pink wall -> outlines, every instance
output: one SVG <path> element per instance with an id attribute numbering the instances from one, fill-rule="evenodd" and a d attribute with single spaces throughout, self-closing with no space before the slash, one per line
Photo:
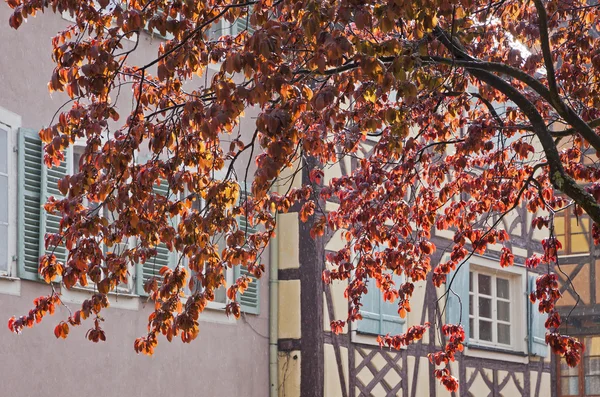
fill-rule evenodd
<path id="1" fill-rule="evenodd" d="M 200 334 L 196 341 L 186 346 L 178 340 L 172 343 L 161 339 L 153 357 L 138 355 L 133 351 L 133 341 L 145 332 L 149 309 L 127 310 L 112 307 L 104 312 L 107 342 L 95 344 L 85 339 L 86 325 L 73 329 L 67 340 L 56 340 L 52 331 L 55 325 L 67 316 L 63 307 L 53 317 L 49 317 L 40 324 L 18 336 L 11 333 L 4 324 L 10 316 L 25 314 L 32 306 L 32 299 L 49 292 L 49 287 L 42 283 L 0 280 L 0 363 L 1 395 L 23 395 L 98 396 L 102 395 L 153 396 L 175 392 L 179 395 L 228 396 L 239 394 L 247 396 L 268 396 L 268 287 L 266 276 L 261 281 L 261 312 L 259 316 L 247 315 L 247 321 L 229 322 L 223 312 L 213 311 L 200 324 Z M 37 128 L 49 124 L 53 114 L 67 97 L 59 93 L 49 94 L 46 86 L 54 66 L 51 61 L 51 38 L 69 22 L 49 12 L 36 18 L 31 18 L 16 31 L 7 26 L 11 11 L 5 3 L 0 2 L 0 107 L 22 116 L 22 127 Z M 135 59 L 139 62 L 153 57 L 158 39 L 145 35 Z M 16 204 L 16 175 L 12 175 L 10 203 Z M 9 239 L 11 257 L 16 251 L 16 237 L 12 236 L 0 236 Z M 131 93 L 125 91 L 119 100 L 128 105 Z M 14 216 L 10 225 L 11 234 L 18 233 Z M 5 294 L 2 285 L 8 285 L 17 296 Z M 13 173 L 16 169 L 16 154 L 10 158 Z"/>

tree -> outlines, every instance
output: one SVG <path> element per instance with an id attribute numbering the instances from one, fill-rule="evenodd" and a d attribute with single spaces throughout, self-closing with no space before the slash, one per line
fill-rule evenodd
<path id="1" fill-rule="evenodd" d="M 60 263 L 52 253 L 41 257 L 39 271 L 48 282 L 60 277 L 67 288 L 93 281 L 98 292 L 55 330 L 58 338 L 86 318 L 95 318 L 88 337 L 95 342 L 104 338 L 99 314 L 108 303 L 107 293 L 124 280 L 132 263 L 151 260 L 161 242 L 187 260 L 189 267 L 162 268 L 160 280 L 152 279 L 145 285 L 156 305 L 149 319 L 149 333 L 135 342 L 136 351 L 151 354 L 162 332 L 169 341 L 178 334 L 187 342 L 197 337 L 197 318 L 224 280 L 223 268 L 244 265 L 257 278 L 265 270 L 258 258 L 274 234 L 276 214 L 300 202 L 302 220 L 311 222 L 314 239 L 334 230 L 345 229 L 346 248 L 327 258 L 335 270 L 323 272 L 323 281 L 348 279 L 349 318 L 332 323 L 332 330 L 358 318 L 367 275 L 376 279 L 387 300 L 398 302 L 400 317 L 409 311 L 413 282 L 425 280 L 430 272 L 438 286 L 473 253 L 484 253 L 489 244 L 508 240 L 496 221 L 522 204 L 531 212 L 546 211 L 533 222 L 549 231 L 540 254 L 527 259 L 528 267 L 555 263 L 559 243 L 553 233 L 553 215 L 572 206 L 574 213 L 591 217 L 595 242 L 600 241 L 600 173 L 595 162 L 582 161 L 600 150 L 600 57 L 597 34 L 598 5 L 579 0 L 423 1 L 193 0 L 6 0 L 14 10 L 10 23 L 16 30 L 25 18 L 46 10 L 70 13 L 76 23 L 53 38 L 53 59 L 57 63 L 49 84 L 50 91 L 66 91 L 72 99 L 71 109 L 61 112 L 56 122 L 41 131 L 47 166 L 60 165 L 65 151 L 79 137 L 88 142 L 77 173 L 58 182 L 65 199 L 50 198 L 44 208 L 62 216 L 60 233 L 46 235 L 46 246 L 64 245 L 69 251 L 68 261 Z M 549 317 L 546 342 L 571 365 L 578 363 L 583 346 L 575 339 L 559 334 L 560 318 L 554 307 L 560 296 L 556 275 L 550 270 L 539 277 L 532 298 Z M 138 40 L 143 29 L 169 38 L 158 49 L 156 58 L 145 64 L 131 64 L 130 55 L 138 48 L 123 49 L 125 40 Z M 278 195 L 270 189 L 285 168 L 310 167 L 311 184 Z M 29 315 L 10 320 L 9 326 L 15 333 L 39 320 L 61 301 L 54 293 L 38 299 Z M 442 327 L 448 343 L 430 359 L 438 365 L 447 364 L 462 347 L 463 331 L 459 323 Z M 433 228 L 454 230 L 451 259 L 432 268 L 430 257 L 436 248 L 430 240 Z M 357 167 L 349 175 L 323 183 L 323 167 L 346 156 L 357 159 Z M 243 292 L 252 278 L 243 275 L 228 287 L 227 313 L 239 316 L 238 292 Z M 383 337 L 381 343 L 398 348 L 422 337 L 428 324 L 410 328 L 405 335 Z M 134 101 L 129 111 L 117 110 L 112 101 L 124 85 L 133 85 Z M 246 136 L 237 128 L 246 108 L 260 109 L 253 133 Z M 137 247 L 115 254 L 103 255 L 100 244 L 112 245 L 135 236 Z M 210 29 L 222 20 L 241 23 L 245 28 L 232 35 L 216 35 Z M 435 373 L 449 389 L 456 390 L 456 382 L 445 367 Z M 410 281 L 395 287 L 386 269 L 405 274 Z M 200 285 L 182 307 L 180 298 L 186 283 Z M 239 201 L 241 181 L 251 181 L 251 198 Z M 500 266 L 511 266 L 515 259 L 509 248 L 503 248 Z M 325 214 L 320 205 L 323 200 L 337 200 L 340 208 Z M 237 221 L 240 215 L 262 229 L 252 234 Z M 144 144 L 153 154 L 145 163 L 135 160 Z M 371 152 L 360 151 L 367 136 L 378 140 Z M 219 253 L 213 239 L 226 234 L 227 248 Z M 206 76 L 209 63 L 220 68 L 210 79 L 192 76 Z M 258 167 L 252 174 L 242 163 L 254 158 Z M 115 220 L 103 216 L 102 207 L 119 214 Z M 157 193 L 158 186 L 168 186 L 169 197 Z M 179 217 L 177 228 L 169 220 Z"/>

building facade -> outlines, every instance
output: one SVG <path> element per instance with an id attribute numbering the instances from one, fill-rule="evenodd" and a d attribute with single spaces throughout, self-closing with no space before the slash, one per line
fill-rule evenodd
<path id="1" fill-rule="evenodd" d="M 540 242 L 544 234 L 531 226 L 532 215 L 522 208 L 502 220 L 501 227 L 511 234 L 510 247 L 515 255 L 515 267 L 501 269 L 499 265 L 501 245 L 490 246 L 486 256 L 474 256 L 454 274 L 453 291 L 445 300 L 445 288 L 436 289 L 431 281 L 416 283 L 411 303 L 412 309 L 403 320 L 398 317 L 396 305 L 384 302 L 378 289 L 373 287 L 363 299 L 362 319 L 336 335 L 330 329 L 330 321 L 347 318 L 348 302 L 344 297 L 345 281 L 323 286 L 320 273 L 326 268 L 325 255 L 345 246 L 340 231 L 316 241 L 310 238 L 310 224 L 303 224 L 294 213 L 280 215 L 278 278 L 279 297 L 278 348 L 280 396 L 451 396 L 552 396 L 572 394 L 557 394 L 557 370 L 560 366 L 545 344 L 544 318 L 529 301 L 528 296 L 538 274 L 524 267 L 525 258 L 540 250 Z M 458 323 L 461 318 L 467 334 L 466 349 L 451 366 L 452 374 L 458 378 L 460 386 L 458 393 L 450 393 L 432 376 L 434 368 L 426 356 L 440 348 L 440 326 L 445 322 Z M 376 336 L 402 333 L 408 327 L 428 322 L 432 325 L 422 340 L 399 351 L 379 347 Z M 443 261 L 452 242 L 452 233 L 437 230 L 433 240 L 437 248 L 432 265 Z M 325 170 L 325 180 L 347 174 L 358 164 L 349 159 Z M 311 183 L 306 173 L 295 179 L 294 184 Z M 324 208 L 328 211 L 337 208 L 336 202 L 326 202 Z M 466 303 L 461 306 L 456 296 Z M 574 395 L 595 395 L 591 393 Z"/>
<path id="2" fill-rule="evenodd" d="M 343 295 L 345 283 L 324 285 L 321 280 L 325 254 L 343 247 L 340 232 L 315 240 L 310 237 L 310 223 L 300 222 L 296 211 L 278 215 L 278 232 L 271 255 L 266 255 L 267 272 L 252 293 L 245 295 L 244 314 L 238 322 L 225 316 L 223 302 L 214 304 L 200 317 L 200 336 L 190 345 L 162 340 L 153 358 L 133 354 L 133 340 L 145 332 L 150 307 L 141 287 L 145 279 L 174 262 L 167 250 L 161 249 L 157 262 L 131 269 L 132 279 L 113 296 L 110 309 L 104 312 L 107 341 L 96 345 L 85 340 L 86 325 L 73 329 L 67 340 L 56 340 L 51 329 L 68 315 L 65 308 L 21 336 L 0 332 L 0 346 L 3 356 L 3 392 L 7 395 L 23 393 L 23 388 L 39 394 L 48 390 L 64 396 L 95 395 L 117 393 L 132 396 L 158 395 L 168 388 L 176 393 L 209 396 L 233 395 L 262 396 L 442 396 L 451 395 L 436 381 L 427 355 L 440 347 L 439 325 L 462 317 L 468 332 L 467 349 L 450 368 L 460 383 L 459 396 L 600 396 L 600 345 L 596 288 L 600 285 L 597 254 L 590 241 L 590 222 L 584 218 L 580 220 L 566 215 L 556 232 L 565 247 L 561 257 L 564 314 L 570 314 L 568 324 L 572 333 L 584 337 L 588 349 L 580 367 L 571 370 L 550 354 L 544 342 L 543 319 L 526 297 L 536 275 L 523 266 L 525 258 L 538 251 L 542 233 L 531 227 L 531 215 L 522 208 L 502 223 L 510 235 L 516 265 L 509 269 L 499 269 L 499 246 L 493 247 L 486 257 L 474 257 L 456 273 L 454 291 L 467 305 L 457 305 L 456 299 L 444 300 L 445 288 L 435 289 L 432 283 L 416 283 L 411 311 L 405 319 L 398 318 L 395 307 L 384 302 L 376 289 L 363 298 L 363 319 L 336 335 L 330 331 L 329 321 L 346 317 L 348 304 Z M 79 151 L 75 146 L 63 166 L 49 171 L 42 167 L 40 142 L 36 131 L 50 124 L 56 110 L 69 99 L 59 93 L 49 95 L 46 88 L 51 69 L 51 38 L 69 23 L 59 15 L 47 15 L 22 26 L 18 32 L 1 23 L 0 64 L 0 208 L 0 313 L 5 319 L 28 312 L 35 297 L 49 293 L 50 287 L 37 278 L 37 264 L 45 231 L 57 228 L 56 220 L 44 213 L 40 205 L 49 194 L 58 195 L 55 184 L 62 174 L 74 171 Z M 407 327 L 428 322 L 433 325 L 423 340 L 400 351 L 379 348 L 376 336 L 403 332 Z M 154 56 L 159 38 L 144 32 L 139 49 L 131 57 L 140 62 Z M 442 261 L 452 236 L 440 231 L 433 239 L 438 249 L 432 264 Z M 84 288 L 61 292 L 66 304 L 78 305 L 92 293 Z M 326 179 L 348 173 L 357 165 L 349 158 L 326 170 Z M 293 184 L 309 183 L 308 173 L 293 178 Z M 11 12 L 8 7 L 0 7 L 0 20 L 7 21 Z M 324 204 L 327 211 L 336 207 L 335 201 Z M 132 96 L 124 91 L 122 101 L 126 103 Z M 571 312 L 579 292 L 581 303 Z M 24 383 L 23 369 L 30 374 Z M 269 363 L 269 351 L 276 352 Z"/>
<path id="3" fill-rule="evenodd" d="M 200 320 L 200 334 L 194 342 L 186 345 L 178 339 L 170 343 L 161 339 L 153 357 L 134 354 L 133 340 L 145 334 L 149 315 L 153 304 L 147 300 L 141 287 L 143 279 L 172 263 L 168 251 L 159 249 L 159 255 L 154 263 L 131 269 L 130 283 L 119 288 L 119 294 L 111 296 L 111 307 L 103 312 L 106 343 L 91 343 L 86 338 L 87 324 L 72 328 L 68 338 L 57 340 L 53 334 L 55 325 L 68 317 L 67 309 L 59 306 L 57 313 L 19 335 L 13 335 L 5 326 L 0 335 L 0 350 L 3 358 L 2 395 L 35 395 L 90 396 L 115 394 L 133 396 L 163 395 L 168 390 L 181 395 L 230 396 L 242 393 L 248 396 L 265 396 L 269 394 L 268 363 L 268 277 L 263 278 L 253 292 L 247 295 L 246 310 L 239 321 L 226 317 L 222 304 L 216 303 L 202 314 Z M 12 316 L 24 315 L 32 308 L 34 298 L 51 293 L 51 287 L 38 278 L 36 262 L 41 253 L 44 232 L 57 227 L 56 219 L 44 213 L 40 205 L 46 196 L 57 193 L 55 182 L 63 173 L 73 171 L 77 163 L 78 148 L 74 147 L 63 166 L 46 170 L 41 161 L 41 143 L 36 131 L 50 124 L 55 113 L 69 98 L 59 93 L 48 94 L 47 84 L 54 66 L 50 58 L 52 37 L 70 23 L 67 19 L 51 13 L 30 20 L 17 31 L 7 25 L 12 10 L 4 3 L 0 8 L 0 54 L 0 86 L 2 90 L 0 101 L 0 319 L 7 321 Z M 160 39 L 145 31 L 133 56 L 136 63 L 155 56 Z M 93 293 L 83 288 L 67 291 L 58 284 L 64 303 L 74 310 Z M 131 98 L 131 93 L 124 90 L 120 99 L 126 105 Z"/>

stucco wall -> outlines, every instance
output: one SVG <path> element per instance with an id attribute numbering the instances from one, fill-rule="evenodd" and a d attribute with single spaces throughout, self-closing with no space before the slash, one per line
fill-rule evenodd
<path id="1" fill-rule="evenodd" d="M 247 315 L 246 320 L 232 321 L 221 310 L 203 313 L 200 324 L 200 336 L 188 346 L 178 340 L 170 344 L 162 337 L 153 357 L 135 355 L 132 341 L 145 333 L 149 311 L 142 299 L 122 297 L 103 313 L 106 320 L 103 325 L 107 335 L 106 343 L 93 344 L 85 339 L 86 325 L 73 329 L 67 340 L 57 340 L 52 333 L 53 327 L 68 316 L 64 308 L 20 336 L 14 335 L 3 325 L 0 332 L 0 347 L 2 383 L 1 395 L 48 395 L 75 396 L 118 395 L 137 396 L 162 395 L 172 391 L 179 395 L 228 396 L 240 393 L 247 396 L 268 396 L 268 285 L 266 275 L 261 281 L 261 312 L 259 316 Z M 17 32 L 8 27 L 9 7 L 2 1 L 0 8 L 0 107 L 21 117 L 20 126 L 36 129 L 49 124 L 53 115 L 66 98 L 62 93 L 48 94 L 47 86 L 53 67 L 51 57 L 51 38 L 68 23 L 60 16 L 47 13 L 37 18 L 30 18 Z M 0 323 L 7 321 L 10 316 L 26 314 L 31 307 L 33 298 L 50 292 L 48 285 L 28 281 L 0 279 Z M 9 259 L 16 255 L 17 155 L 10 152 L 10 236 L 0 236 L 9 240 Z M 132 60 L 139 64 L 155 54 L 159 39 L 144 35 Z M 128 105 L 131 97 L 131 91 L 124 90 L 119 100 Z M 16 130 L 12 130 L 11 145 L 16 146 Z M 72 300 L 76 301 L 83 296 L 75 294 Z M 3 111 L 7 118 L 11 118 L 10 113 Z"/>

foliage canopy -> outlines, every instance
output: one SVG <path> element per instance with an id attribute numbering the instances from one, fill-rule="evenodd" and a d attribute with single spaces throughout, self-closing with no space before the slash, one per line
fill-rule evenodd
<path id="1" fill-rule="evenodd" d="M 344 228 L 345 248 L 327 258 L 334 270 L 323 272 L 323 282 L 348 279 L 347 296 L 351 303 L 348 318 L 332 323 L 334 330 L 358 318 L 366 277 L 374 278 L 388 300 L 397 301 L 401 317 L 409 311 L 414 282 L 429 279 L 439 286 L 446 282 L 446 275 L 474 253 L 483 254 L 489 244 L 504 243 L 500 266 L 511 266 L 514 261 L 506 234 L 494 220 L 523 205 L 533 213 L 544 211 L 533 223 L 549 233 L 538 254 L 526 260 L 529 267 L 555 263 L 558 242 L 553 235 L 553 215 L 570 207 L 594 220 L 594 240 L 600 238 L 600 171 L 593 159 L 600 149 L 600 47 L 597 34 L 598 6 L 581 0 L 324 1 L 318 0 L 197 1 L 189 0 L 5 0 L 15 10 L 9 22 L 16 30 L 26 18 L 47 10 L 70 14 L 76 21 L 52 40 L 55 66 L 49 85 L 50 91 L 65 91 L 73 100 L 51 126 L 41 131 L 47 166 L 60 164 L 67 148 L 80 138 L 87 142 L 77 173 L 58 183 L 65 199 L 50 199 L 44 208 L 62 215 L 61 234 L 46 236 L 46 246 L 64 244 L 70 252 L 66 263 L 59 263 L 51 253 L 41 258 L 39 271 L 48 282 L 60 276 L 66 288 L 95 282 L 98 292 L 55 330 L 57 337 L 66 337 L 69 329 L 87 318 L 95 319 L 88 338 L 103 341 L 100 312 L 108 305 L 107 293 L 126 280 L 131 264 L 152 259 L 160 242 L 186 259 L 191 273 L 183 266 L 161 270 L 161 282 L 152 279 L 145 287 L 156 304 L 146 335 L 135 342 L 135 351 L 152 354 L 160 334 L 189 341 L 198 336 L 198 317 L 224 279 L 224 268 L 243 265 L 258 278 L 265 269 L 258 259 L 274 233 L 276 215 L 299 203 L 301 220 L 310 222 L 313 238 Z M 539 276 L 532 298 L 549 315 L 547 342 L 572 365 L 578 363 L 583 345 L 557 331 L 561 321 L 554 305 L 561 295 L 551 266 Z M 461 350 L 464 336 L 460 323 L 443 326 L 447 344 L 430 359 L 439 365 L 447 364 Z M 38 299 L 29 315 L 10 320 L 9 327 L 17 332 L 51 312 L 61 298 L 54 293 Z M 153 60 L 141 65 L 130 61 L 144 30 L 166 37 Z M 434 228 L 454 231 L 450 261 L 432 266 L 430 259 L 436 248 L 430 240 Z M 281 195 L 270 189 L 285 169 L 309 174 L 311 183 Z M 349 156 L 357 166 L 341 177 L 323 181 L 323 167 Z M 237 295 L 252 280 L 244 275 L 228 286 L 227 312 L 239 317 Z M 381 342 L 398 348 L 422 337 L 427 324 L 410 328 L 405 335 L 383 337 Z M 245 109 L 260 109 L 252 132 L 240 133 L 239 124 Z M 117 254 L 103 254 L 100 244 L 110 246 L 134 237 L 136 246 Z M 134 99 L 130 108 L 114 106 L 121 87 L 132 87 Z M 234 34 L 217 34 L 214 29 L 221 21 L 246 23 Z M 435 373 L 450 390 L 458 386 L 445 367 Z M 406 275 L 407 283 L 394 286 L 386 269 Z M 241 181 L 251 183 L 251 198 L 239 201 Z M 238 222 L 240 215 L 261 230 L 251 235 Z M 185 283 L 202 285 L 181 304 Z M 321 208 L 324 200 L 338 201 L 339 207 L 325 214 Z M 219 253 L 214 238 L 225 234 L 228 247 Z M 167 182 L 170 198 L 157 194 L 153 187 Z M 114 220 L 103 216 L 102 207 L 119 214 Z M 257 163 L 255 172 L 242 163 L 249 158 Z M 139 162 L 139 154 L 148 148 L 151 157 Z M 364 151 L 364 140 L 374 140 L 373 149 Z"/>

